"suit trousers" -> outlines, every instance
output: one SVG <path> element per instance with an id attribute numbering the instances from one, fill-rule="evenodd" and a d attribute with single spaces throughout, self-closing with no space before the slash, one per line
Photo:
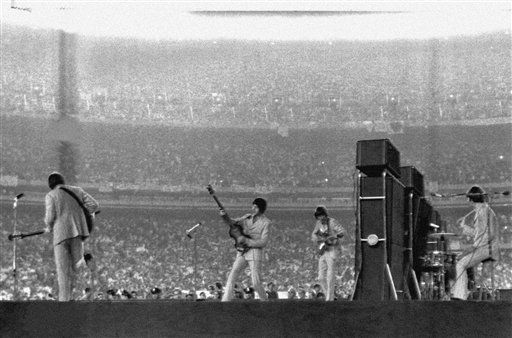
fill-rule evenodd
<path id="1" fill-rule="evenodd" d="M 268 299 L 266 293 L 261 283 L 260 278 L 261 260 L 248 260 L 242 255 L 241 255 L 236 257 L 236 258 L 231 271 L 227 280 L 225 292 L 222 298 L 222 301 L 229 301 L 233 299 L 233 295 L 234 283 L 235 281 L 248 264 L 251 270 L 252 286 L 258 294 L 260 299 L 264 300 Z"/>
<path id="2" fill-rule="evenodd" d="M 80 236 L 68 239 L 67 239 L 54 246 L 55 261 L 57 272 L 57 276 L 59 288 L 58 299 L 60 301 L 68 301 L 72 299 L 73 288 L 76 280 L 76 276 L 80 268 L 86 266 L 83 256 L 84 256 L 84 250 L 82 238 Z"/>
<path id="3" fill-rule="evenodd" d="M 335 262 L 336 260 L 334 256 L 328 252 L 326 252 L 319 258 L 318 265 L 318 281 L 321 287 L 323 292 L 325 293 L 326 301 L 330 301 L 334 300 L 335 276 Z"/>
<path id="4" fill-rule="evenodd" d="M 466 300 L 469 294 L 467 286 L 468 280 L 467 269 L 475 266 L 484 260 L 490 257 L 489 246 L 485 245 L 465 254 L 458 258 L 456 265 L 456 277 L 454 285 L 452 287 L 452 297 Z"/>

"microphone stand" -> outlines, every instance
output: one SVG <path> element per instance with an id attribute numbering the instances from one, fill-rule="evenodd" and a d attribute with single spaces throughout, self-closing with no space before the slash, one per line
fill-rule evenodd
<path id="1" fill-rule="evenodd" d="M 187 234 L 187 235 L 189 238 L 193 243 L 193 282 L 194 294 L 196 290 L 197 276 L 197 263 L 198 259 L 197 254 L 197 245 L 196 238 L 192 231 Z"/>
<path id="2" fill-rule="evenodd" d="M 17 243 L 16 238 L 13 238 L 13 250 L 12 273 L 14 282 L 13 287 L 13 298 L 14 300 L 18 300 L 18 287 L 17 264 Z M 18 201 L 23 195 L 24 194 L 19 194 L 14 198 L 13 209 L 13 234 L 16 234 L 17 228 L 17 209 Z"/>

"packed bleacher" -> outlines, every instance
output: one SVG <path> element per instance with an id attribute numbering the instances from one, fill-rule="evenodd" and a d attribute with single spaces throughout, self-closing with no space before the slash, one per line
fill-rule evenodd
<path id="1" fill-rule="evenodd" d="M 362 129 L 348 130 L 317 129 L 313 130 L 290 130 L 285 138 L 272 129 L 184 128 L 152 125 L 110 124 L 98 122 L 85 122 L 81 124 L 82 136 L 76 140 L 78 182 L 120 189 L 131 186 L 135 189 L 172 190 L 174 186 L 186 190 L 203 189 L 207 183 L 227 187 L 239 187 L 243 191 L 252 191 L 256 188 L 268 190 L 306 188 L 339 188 L 353 186 L 356 142 L 361 139 L 389 138 L 400 151 L 402 165 L 414 165 L 425 177 L 426 181 L 435 181 L 438 185 L 511 182 L 512 141 L 510 137 L 510 124 L 475 126 L 406 127 L 401 134 L 379 133 Z M 1 173 L 5 176 L 13 176 L 25 181 L 44 180 L 50 171 L 58 168 L 58 160 L 62 145 L 54 140 L 55 126 L 49 120 L 16 116 L 3 116 L 0 128 L 3 136 L 0 147 L 2 154 Z"/>
<path id="2" fill-rule="evenodd" d="M 382 120 L 426 123 L 510 117 L 512 104 L 510 59 L 511 55 L 511 41 L 508 31 L 473 37 L 461 37 L 446 39 L 370 42 L 335 41 L 331 42 L 169 41 L 148 41 L 125 39 L 76 37 L 76 68 L 78 76 L 79 109 L 84 117 L 98 119 L 131 120 L 212 126 L 335 126 L 350 122 Z M 58 79 L 59 32 L 49 30 L 36 30 L 6 25 L 2 35 L 3 75 L 2 107 L 4 111 L 19 113 L 47 113 L 55 109 Z"/>

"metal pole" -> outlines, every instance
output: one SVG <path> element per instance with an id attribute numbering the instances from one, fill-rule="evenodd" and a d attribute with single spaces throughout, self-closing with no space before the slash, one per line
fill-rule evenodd
<path id="1" fill-rule="evenodd" d="M 413 254 L 412 250 L 413 244 L 413 224 L 412 226 L 413 218 L 413 199 L 414 195 L 412 191 L 408 194 L 408 225 L 407 233 L 408 231 L 408 241 L 406 250 L 407 252 L 407 260 L 406 267 L 404 270 L 404 290 L 407 290 L 407 295 L 409 299 L 414 299 L 408 286 L 409 280 L 410 275 L 414 280 L 413 261 Z"/>
<path id="2" fill-rule="evenodd" d="M 389 265 L 390 264 L 386 264 L 385 266 L 385 270 L 389 284 L 393 300 L 398 300 L 398 298 L 395 286 L 393 280 Z"/>
<path id="3" fill-rule="evenodd" d="M 17 240 L 15 237 L 13 240 L 13 252 L 12 271 L 14 283 L 13 286 L 13 298 L 14 300 L 18 300 L 18 287 L 17 266 Z M 14 200 L 13 209 L 13 234 L 16 234 L 17 228 L 17 204 L 18 200 L 17 196 Z"/>
<path id="4" fill-rule="evenodd" d="M 383 218 L 382 220 L 384 237 L 386 240 L 384 243 L 384 261 L 385 265 L 383 268 L 388 278 L 388 282 L 390 282 L 392 287 L 392 291 L 394 292 L 394 298 L 396 301 L 396 292 L 394 289 L 393 280 L 392 282 L 391 272 L 389 271 L 388 258 L 387 249 L 388 251 L 388 244 L 387 240 L 388 236 L 387 231 L 387 219 L 386 215 L 387 209 L 387 189 L 386 191 L 387 170 L 382 171 L 382 190 L 383 200 L 382 198 L 383 204 L 382 208 L 383 212 L 382 214 Z M 380 300 L 384 300 L 384 283 L 382 283 L 381 288 L 381 293 L 383 296 Z"/>
<path id="5" fill-rule="evenodd" d="M 195 236 L 192 240 L 193 240 L 194 250 L 194 270 L 193 283 L 194 293 L 197 287 L 197 244 Z"/>
<path id="6" fill-rule="evenodd" d="M 354 288 L 350 298 L 351 302 L 357 294 L 358 285 L 359 281 L 359 277 L 362 267 L 362 247 L 360 239 L 362 235 L 361 230 L 361 224 L 360 205 L 361 201 L 360 194 L 360 190 L 362 175 L 359 171 L 357 178 L 356 197 L 356 249 L 356 253 L 354 265 L 355 271 L 354 284 Z"/>

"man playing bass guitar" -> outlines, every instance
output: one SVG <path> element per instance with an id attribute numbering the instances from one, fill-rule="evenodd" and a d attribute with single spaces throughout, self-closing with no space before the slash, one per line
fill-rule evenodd
<path id="1" fill-rule="evenodd" d="M 326 208 L 322 206 L 318 206 L 315 211 L 314 215 L 316 219 L 315 226 L 311 236 L 312 241 L 318 245 L 318 252 L 319 256 L 318 265 L 318 281 L 321 286 L 323 292 L 326 296 L 326 301 L 330 301 L 334 300 L 335 269 L 335 262 L 339 256 L 339 239 L 344 236 L 344 228 L 333 218 L 328 217 Z"/>
<path id="2" fill-rule="evenodd" d="M 263 248 L 267 245 L 269 237 L 269 229 L 270 221 L 264 214 L 268 205 L 264 198 L 257 198 L 253 201 L 252 208 L 252 213 L 248 214 L 236 219 L 230 219 L 226 221 L 237 223 L 242 227 L 245 236 L 238 241 L 237 245 L 244 247 L 244 250 L 238 250 L 236 258 L 234 262 L 226 284 L 225 292 L 221 301 L 230 301 L 233 297 L 233 287 L 235 281 L 248 264 L 251 270 L 252 286 L 262 300 L 266 300 L 267 296 L 260 279 L 260 273 L 263 256 Z M 229 217 L 221 207 L 220 213 L 223 218 Z"/>

